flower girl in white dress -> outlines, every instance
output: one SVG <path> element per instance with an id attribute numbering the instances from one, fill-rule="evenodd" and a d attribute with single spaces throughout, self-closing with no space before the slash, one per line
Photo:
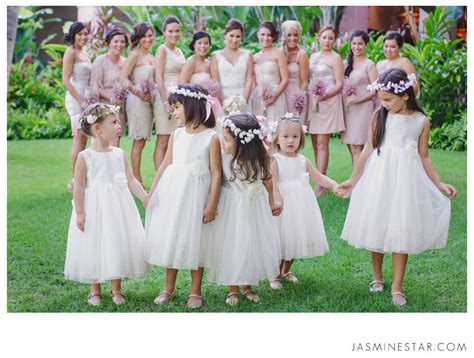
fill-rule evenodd
<path id="1" fill-rule="evenodd" d="M 216 100 L 198 85 L 180 85 L 168 89 L 169 95 L 168 101 L 173 109 L 173 114 L 178 123 L 185 123 L 184 127 L 179 128 L 172 133 L 164 160 L 157 172 L 147 199 L 146 226 L 145 224 L 147 245 L 146 259 L 149 263 L 166 268 L 166 276 L 165 289 L 154 299 L 157 305 L 169 302 L 174 296 L 176 292 L 175 286 L 178 269 L 190 269 L 192 276 L 191 290 L 187 306 L 191 308 L 198 308 L 202 306 L 201 286 L 204 263 L 202 248 L 203 225 L 215 219 L 221 183 L 221 161 L 220 142 L 214 129 L 215 119 L 211 109 Z"/>
<path id="2" fill-rule="evenodd" d="M 369 127 L 367 142 L 349 180 L 341 184 L 338 192 L 342 195 L 352 194 L 341 238 L 356 248 L 366 248 L 372 252 L 373 278 L 369 288 L 371 292 L 383 292 L 382 264 L 384 253 L 392 253 L 393 273 L 393 282 L 391 288 L 392 301 L 395 305 L 404 306 L 407 302 L 402 286 L 408 255 L 421 252 L 425 250 L 444 247 L 447 241 L 450 218 L 450 201 L 441 192 L 445 193 L 451 198 L 455 197 L 457 191 L 450 185 L 442 182 L 431 161 L 428 150 L 428 143 L 430 124 L 417 103 L 413 87 L 416 79 L 413 75 L 407 76 L 406 72 L 400 69 L 388 69 L 370 86 L 370 90 L 375 90 L 382 105 L 372 116 Z"/>
<path id="3" fill-rule="evenodd" d="M 120 136 L 120 123 L 117 114 L 120 108 L 108 104 L 96 103 L 87 107 L 80 117 L 79 121 L 82 129 L 87 135 L 92 136 L 91 146 L 79 153 L 74 173 L 73 206 L 69 229 L 65 265 L 65 278 L 72 280 L 91 284 L 91 290 L 87 301 L 94 306 L 101 304 L 101 282 L 112 280 L 111 298 L 116 305 L 125 302 L 121 292 L 121 278 L 126 277 L 130 278 L 139 276 L 147 271 L 148 267 L 142 255 L 145 236 L 140 216 L 131 192 L 141 200 L 144 200 L 147 194 L 141 185 L 130 172 L 126 156 L 122 150 L 110 144 Z"/>
<path id="4" fill-rule="evenodd" d="M 322 256 L 329 250 L 321 214 L 314 192 L 309 183 L 311 177 L 319 186 L 336 190 L 338 185 L 335 181 L 319 172 L 308 159 L 298 153 L 304 148 L 305 132 L 299 119 L 292 113 L 288 113 L 279 120 L 273 139 L 273 147 L 275 151 L 271 167 L 273 180 L 275 191 L 276 200 L 284 202 L 284 210 L 279 217 L 275 218 L 280 235 L 282 254 L 282 260 L 280 266 L 280 276 L 271 282 L 271 288 L 276 289 L 283 288 L 280 281 L 282 277 L 290 282 L 297 283 L 299 279 L 289 270 L 295 259 Z"/>
<path id="5" fill-rule="evenodd" d="M 239 301 L 239 285 L 244 285 L 243 296 L 254 302 L 259 302 L 259 296 L 251 289 L 251 285 L 255 285 L 264 279 L 273 280 L 279 273 L 279 264 L 281 256 L 278 234 L 272 215 L 279 215 L 281 211 L 281 204 L 274 201 L 273 196 L 269 163 L 270 158 L 263 144 L 263 131 L 254 115 L 246 113 L 235 113 L 221 121 L 223 140 L 223 184 L 219 201 L 217 220 L 206 228 L 206 246 L 205 244 L 207 275 L 209 281 L 229 286 L 229 294 L 226 300 L 227 305 L 236 305 Z"/>

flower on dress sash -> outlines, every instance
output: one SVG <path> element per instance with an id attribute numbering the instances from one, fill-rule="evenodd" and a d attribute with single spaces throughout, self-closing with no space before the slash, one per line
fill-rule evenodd
<path id="1" fill-rule="evenodd" d="M 118 187 L 122 189 L 126 189 L 128 186 L 128 181 L 126 175 L 123 173 L 117 173 L 114 179 L 115 183 Z"/>
<path id="2" fill-rule="evenodd" d="M 204 177 L 209 174 L 209 169 L 204 162 L 200 161 L 198 161 L 193 164 L 191 172 L 193 176 L 200 178 Z"/>
<path id="3" fill-rule="evenodd" d="M 264 191 L 262 184 L 259 182 L 255 182 L 250 184 L 247 190 L 247 193 L 248 197 L 251 201 L 255 201 L 257 198 L 263 194 L 263 189 Z"/>
<path id="4" fill-rule="evenodd" d="M 418 152 L 418 143 L 415 141 L 410 141 L 407 145 L 407 147 L 406 147 L 411 157 L 414 158 L 417 156 Z"/>

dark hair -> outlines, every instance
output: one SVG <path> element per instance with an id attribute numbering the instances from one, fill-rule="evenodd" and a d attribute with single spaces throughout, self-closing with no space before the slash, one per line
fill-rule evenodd
<path id="1" fill-rule="evenodd" d="M 236 30 L 240 30 L 242 34 L 242 38 L 244 35 L 244 29 L 242 24 L 240 20 L 234 18 L 229 20 L 225 27 L 224 34 L 224 35 L 231 31 Z"/>
<path id="2" fill-rule="evenodd" d="M 64 35 L 64 40 L 72 45 L 74 45 L 75 39 L 75 35 L 84 29 L 88 27 L 88 24 L 84 22 L 74 22 L 69 28 L 68 33 Z"/>
<path id="3" fill-rule="evenodd" d="M 133 29 L 133 33 L 131 37 L 131 48 L 133 49 L 139 42 L 141 38 L 143 38 L 148 30 L 152 30 L 154 33 L 153 28 L 149 23 L 143 22 L 141 23 L 137 24 Z"/>
<path id="4" fill-rule="evenodd" d="M 124 36 L 125 40 L 125 44 L 127 48 L 129 44 L 128 41 L 127 33 L 122 29 L 117 27 L 115 28 L 114 28 L 110 31 L 107 34 L 105 39 L 107 46 L 109 46 L 111 41 L 112 41 L 115 36 Z"/>
<path id="5" fill-rule="evenodd" d="M 279 32 L 277 31 L 275 26 L 273 22 L 269 21 L 261 21 L 259 25 L 257 31 L 258 32 L 261 30 L 259 29 L 265 28 L 269 30 L 273 39 L 273 41 L 277 41 L 279 36 Z"/>
<path id="6" fill-rule="evenodd" d="M 167 25 L 174 23 L 176 23 L 180 25 L 181 27 L 181 23 L 180 20 L 175 16 L 171 15 L 165 17 L 162 22 L 162 32 L 165 32 Z"/>
<path id="7" fill-rule="evenodd" d="M 209 34 L 207 32 L 203 31 L 199 31 L 195 32 L 191 41 L 189 45 L 189 48 L 193 51 L 194 51 L 195 43 L 199 40 L 205 37 L 207 37 L 209 40 L 209 44 L 212 45 L 211 38 Z"/>
<path id="8" fill-rule="evenodd" d="M 380 154 L 380 147 L 384 138 L 386 121 L 388 113 L 387 109 L 382 106 L 375 112 L 375 127 L 372 134 L 373 147 L 377 149 L 377 153 Z M 393 68 L 387 70 L 380 75 L 376 82 L 385 86 L 390 82 L 398 85 L 401 81 L 408 82 L 407 74 L 404 70 Z M 408 109 L 424 113 L 417 102 L 413 86 L 412 86 L 403 92 L 399 93 L 395 93 L 394 87 L 387 90 L 389 92 L 401 97 L 406 93 L 408 95 L 407 108 Z"/>
<path id="9" fill-rule="evenodd" d="M 305 143 L 305 133 L 302 125 L 300 119 L 294 118 L 296 119 L 292 119 L 284 117 L 279 120 L 279 121 L 278 125 L 274 134 L 273 133 L 272 146 L 273 150 L 282 150 L 277 142 L 277 141 L 280 130 L 281 125 L 285 122 L 296 123 L 298 123 L 300 128 L 300 142 L 298 147 L 295 152 L 299 153 L 304 147 Z"/>
<path id="10" fill-rule="evenodd" d="M 207 99 L 205 98 L 198 99 L 196 98 L 175 93 L 169 93 L 168 101 L 171 105 L 178 102 L 183 105 L 186 119 L 185 125 L 195 128 L 202 124 L 208 128 L 214 128 L 216 123 L 215 116 L 212 110 L 210 116 L 206 121 L 206 109 Z M 199 85 L 187 84 L 178 85 L 178 89 L 183 89 L 208 95 L 208 92 Z"/>
<path id="11" fill-rule="evenodd" d="M 318 36 L 319 36 L 323 35 L 321 34 L 328 30 L 332 31 L 335 35 L 336 38 L 338 35 L 337 29 L 333 26 L 331 25 L 327 25 L 323 27 L 318 31 Z"/>
<path id="12" fill-rule="evenodd" d="M 111 112 L 115 106 L 105 103 L 98 102 L 90 104 L 86 107 L 82 113 L 79 118 L 79 123 L 83 132 L 92 137 L 91 127 L 95 124 L 101 123 L 107 116 L 112 114 Z M 86 120 L 88 116 L 94 116 L 98 118 L 93 122 L 95 123 L 90 123 Z"/>
<path id="13" fill-rule="evenodd" d="M 347 63 L 347 66 L 344 73 L 345 77 L 349 77 L 350 75 L 353 70 L 353 57 L 354 55 L 351 48 L 349 48 Z M 365 31 L 357 30 L 352 33 L 349 43 L 351 43 L 354 38 L 357 37 L 361 37 L 362 39 L 365 43 L 367 45 L 369 41 L 369 37 Z"/>
<path id="14" fill-rule="evenodd" d="M 233 182 L 237 177 L 236 169 L 240 169 L 243 175 L 237 178 L 244 181 L 254 182 L 259 179 L 264 180 L 271 179 L 270 166 L 270 158 L 268 153 L 263 144 L 263 142 L 257 135 L 251 140 L 243 144 L 230 129 L 228 132 L 236 140 L 236 150 L 230 163 L 231 178 L 228 179 Z M 260 125 L 254 114 L 249 113 L 235 113 L 226 118 L 234 123 L 236 127 L 243 131 L 260 130 Z"/>
<path id="15" fill-rule="evenodd" d="M 383 41 L 384 45 L 386 40 L 396 40 L 397 43 L 400 49 L 403 47 L 404 41 L 402 36 L 399 32 L 395 31 L 390 31 L 385 34 Z"/>

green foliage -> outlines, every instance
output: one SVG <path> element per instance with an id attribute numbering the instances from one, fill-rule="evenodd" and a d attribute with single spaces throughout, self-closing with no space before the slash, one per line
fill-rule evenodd
<path id="1" fill-rule="evenodd" d="M 370 59 L 375 63 L 376 63 L 386 58 L 385 57 L 383 51 L 383 36 L 379 33 L 375 33 L 371 32 L 369 38 L 369 42 L 366 49 L 366 56 Z"/>
<path id="2" fill-rule="evenodd" d="M 429 139 L 429 146 L 433 148 L 454 151 L 467 151 L 467 111 L 465 110 L 456 116 L 456 120 L 452 123 L 443 123 L 442 127 L 433 128 L 431 129 Z"/>
<path id="3" fill-rule="evenodd" d="M 417 40 L 416 47 L 409 44 L 404 44 L 404 55 L 414 63 L 419 78 L 421 91 L 420 104 L 425 111 L 431 114 L 432 121 L 434 126 L 439 126 L 444 123 L 453 123 L 457 115 L 466 109 L 467 99 L 467 50 L 465 46 L 460 47 L 462 39 L 449 40 L 444 37 L 450 23 L 446 21 L 447 9 L 439 7 L 429 15 L 426 21 L 429 24 L 425 26 L 427 38 Z"/>

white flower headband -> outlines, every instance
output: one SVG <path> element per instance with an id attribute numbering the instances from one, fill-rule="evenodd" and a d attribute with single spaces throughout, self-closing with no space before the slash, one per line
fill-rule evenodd
<path id="1" fill-rule="evenodd" d="M 234 122 L 233 122 L 227 117 L 222 117 L 218 120 L 222 128 L 228 128 L 240 141 L 243 145 L 252 141 L 257 135 L 260 140 L 263 140 L 264 136 L 262 129 L 250 129 L 245 131 L 237 127 Z"/>
<path id="2" fill-rule="evenodd" d="M 120 106 L 111 105 L 105 104 L 100 104 L 95 108 L 94 108 L 93 112 L 97 112 L 97 108 L 104 107 L 108 109 L 103 112 L 98 113 L 94 114 L 90 114 L 86 116 L 82 116 L 81 121 L 85 121 L 90 124 L 94 124 L 99 118 L 107 115 L 114 114 L 118 113 L 120 110 Z"/>
<path id="3" fill-rule="evenodd" d="M 390 89 L 393 89 L 394 93 L 396 94 L 405 92 L 408 88 L 412 87 L 416 82 L 416 76 L 413 72 L 412 74 L 407 75 L 408 81 L 401 80 L 399 83 L 395 83 L 389 82 L 385 85 L 381 83 L 378 83 L 378 79 L 371 84 L 367 86 L 367 90 L 372 91 L 390 91 Z"/>
<path id="4" fill-rule="evenodd" d="M 282 121 L 288 120 L 288 121 L 301 123 L 299 118 L 292 112 L 287 112 L 286 114 L 277 121 L 271 123 L 270 126 L 270 131 L 273 135 L 275 133 L 278 126 Z M 306 134 L 307 132 L 307 127 L 306 125 L 302 125 L 303 132 Z"/>
<path id="5" fill-rule="evenodd" d="M 212 108 L 215 113 L 221 112 L 222 108 L 218 100 L 216 100 L 213 96 L 204 94 L 204 93 L 197 91 L 192 91 L 188 89 L 182 88 L 177 87 L 179 86 L 172 86 L 167 88 L 169 93 L 181 95 L 186 97 L 190 97 L 198 99 L 206 99 L 206 117 L 205 122 L 209 119 Z"/>

